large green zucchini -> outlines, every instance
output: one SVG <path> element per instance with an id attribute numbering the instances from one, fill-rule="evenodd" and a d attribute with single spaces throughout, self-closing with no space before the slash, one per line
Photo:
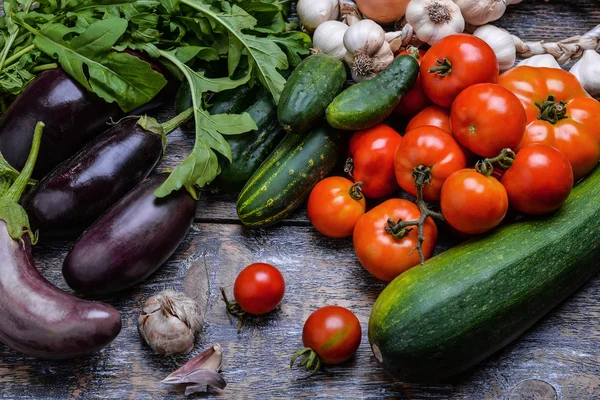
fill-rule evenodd
<path id="1" fill-rule="evenodd" d="M 274 151 L 261 165 L 242 189 L 237 201 L 237 210 L 239 218 L 244 225 L 251 227 L 264 227 L 276 223 L 298 207 L 308 196 L 312 188 L 332 170 L 338 160 L 341 151 L 338 132 L 329 127 L 323 126 L 317 126 L 304 135 L 288 133 Z"/>
<path id="2" fill-rule="evenodd" d="M 501 228 L 486 236 L 472 240 L 448 250 L 399 276 L 382 292 L 373 307 L 369 323 L 369 338 L 375 356 L 391 374 L 406 381 L 438 381 L 459 373 L 478 363 L 518 337 L 585 282 L 600 269 L 600 168 L 574 188 L 566 203 L 555 214 L 541 218 L 518 222 Z"/>

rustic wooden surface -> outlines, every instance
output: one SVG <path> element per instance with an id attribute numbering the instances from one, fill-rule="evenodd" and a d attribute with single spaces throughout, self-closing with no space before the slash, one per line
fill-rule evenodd
<path id="1" fill-rule="evenodd" d="M 110 346 L 91 358 L 64 362 L 49 362 L 29 359 L 0 344 L 0 399 L 152 399 L 183 398 L 181 391 L 159 384 L 161 380 L 191 356 L 180 356 L 163 359 L 154 355 L 140 340 L 136 327 L 137 316 L 145 299 L 164 288 L 176 288 L 201 299 L 208 293 L 205 324 L 193 355 L 216 342 L 223 346 L 225 357 L 224 376 L 229 385 L 223 392 L 211 391 L 205 398 L 309 398 L 495 399 L 600 399 L 600 277 L 595 278 L 518 340 L 470 371 L 448 383 L 436 385 L 409 385 L 389 378 L 377 364 L 366 339 L 366 328 L 371 306 L 384 285 L 367 274 L 355 259 L 350 240 L 330 240 L 319 235 L 309 226 L 303 208 L 279 226 L 268 230 L 246 230 L 237 221 L 234 205 L 235 197 L 205 193 L 193 229 L 172 259 L 147 281 L 120 297 L 106 299 L 123 313 L 123 331 Z M 303 322 L 313 310 L 328 303 L 346 306 L 357 314 L 363 327 L 363 343 L 352 360 L 310 380 L 299 370 L 289 370 L 289 357 L 300 347 Z M 600 4 L 593 0 L 578 1 L 554 0 L 550 2 L 528 0 L 512 8 L 498 24 L 527 39 L 558 39 L 583 32 L 600 21 Z M 269 262 L 279 267 L 286 279 L 286 296 L 280 309 L 265 318 L 248 320 L 243 333 L 237 334 L 235 324 L 229 320 L 218 292 L 219 285 L 230 291 L 237 272 L 247 264 L 258 261 Z M 67 241 L 39 244 L 33 253 L 43 275 L 63 289 L 68 290 L 60 272 L 62 261 L 71 244 Z M 190 133 L 179 131 L 171 135 L 164 167 L 172 166 L 188 152 L 192 144 Z M 209 277 L 208 288 L 203 278 Z"/>

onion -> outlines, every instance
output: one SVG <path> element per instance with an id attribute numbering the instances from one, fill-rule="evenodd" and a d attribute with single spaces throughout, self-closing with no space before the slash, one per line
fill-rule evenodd
<path id="1" fill-rule="evenodd" d="M 394 22 L 398 20 L 404 16 L 409 0 L 356 0 L 359 9 L 365 17 L 382 24 L 386 24 Z"/>

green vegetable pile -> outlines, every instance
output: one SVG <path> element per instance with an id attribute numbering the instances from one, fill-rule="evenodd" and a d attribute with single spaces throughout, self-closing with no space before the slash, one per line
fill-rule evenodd
<path id="1" fill-rule="evenodd" d="M 168 180 L 157 190 L 156 195 L 162 197 L 184 186 L 194 193 L 193 187 L 202 187 L 213 181 L 220 172 L 217 152 L 231 161 L 231 149 L 222 135 L 237 135 L 257 128 L 248 113 L 210 115 L 205 109 L 207 95 L 245 85 L 261 84 L 269 90 L 277 102 L 285 82 L 282 72 L 298 64 L 311 45 L 310 36 L 294 30 L 295 25 L 285 21 L 289 11 L 289 1 L 269 0 L 243 0 L 221 1 L 199 0 L 70 0 L 4 1 L 4 18 L 0 18 L 0 109 L 4 110 L 10 102 L 38 72 L 60 66 L 82 85 L 108 102 L 116 102 L 125 113 L 151 100 L 167 83 L 164 77 L 139 58 L 122 51 L 127 49 L 140 51 L 160 60 L 177 78 L 188 83 L 192 94 L 196 132 L 195 145 L 191 153 L 171 174 Z"/>

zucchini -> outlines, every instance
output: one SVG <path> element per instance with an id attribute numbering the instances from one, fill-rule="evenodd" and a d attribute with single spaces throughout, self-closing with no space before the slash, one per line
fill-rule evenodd
<path id="1" fill-rule="evenodd" d="M 411 56 L 405 55 L 398 57 L 383 71 L 373 79 L 356 84 L 345 90 L 336 97 L 327 108 L 326 113 L 328 123 L 334 128 L 346 130 L 359 130 L 369 128 L 382 122 L 390 115 L 400 102 L 401 99 L 414 84 L 419 72 L 418 62 Z"/>
<path id="2" fill-rule="evenodd" d="M 323 116 L 328 105 L 341 92 L 346 79 L 346 70 L 344 65 L 340 60 L 325 54 L 314 54 L 303 60 L 291 74 L 285 85 L 280 98 L 278 108 L 278 119 L 287 132 L 300 133 L 305 133 Z"/>
<path id="3" fill-rule="evenodd" d="M 253 175 L 243 188 L 237 201 L 237 212 L 240 219 L 243 224 L 250 227 L 264 227 L 276 223 L 298 207 L 306 198 L 316 183 L 331 172 L 339 157 L 341 152 L 338 132 L 329 127 L 323 126 L 317 126 L 304 135 L 289 133 Z"/>
<path id="4" fill-rule="evenodd" d="M 392 375 L 406 381 L 438 381 L 459 373 L 481 361 L 514 340 L 554 307 L 572 293 L 600 269 L 600 204 L 594 200 L 600 198 L 600 168 L 574 188 L 566 203 L 554 214 L 507 225 L 486 236 L 469 241 L 448 250 L 399 276 L 381 293 L 372 310 L 369 323 L 369 338 L 375 356 Z"/>
<path id="5" fill-rule="evenodd" d="M 239 191 L 261 164 L 270 154 L 285 135 L 285 131 L 279 124 L 277 117 L 277 108 L 269 92 L 246 110 L 255 122 L 258 128 L 257 130 L 238 135 L 229 135 L 225 137 L 231 148 L 232 154 L 232 162 L 222 157 L 218 160 L 222 171 L 215 181 L 214 186 L 220 190 L 228 192 Z"/>

